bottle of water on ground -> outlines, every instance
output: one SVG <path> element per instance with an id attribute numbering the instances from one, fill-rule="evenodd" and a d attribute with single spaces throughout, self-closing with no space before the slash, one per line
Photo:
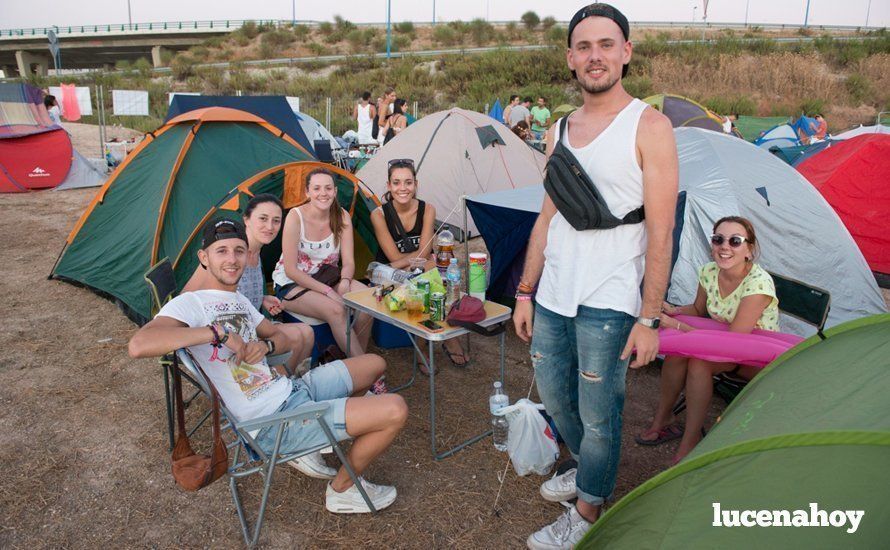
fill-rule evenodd
<path id="1" fill-rule="evenodd" d="M 492 419 L 491 420 L 494 447 L 499 451 L 506 451 L 509 432 L 509 425 L 505 416 L 495 414 L 500 409 L 509 405 L 509 398 L 503 389 L 501 381 L 495 381 L 493 387 L 493 391 L 489 399 L 489 405 Z"/>
<path id="2" fill-rule="evenodd" d="M 450 309 L 451 305 L 461 298 L 461 271 L 456 258 L 451 258 L 446 273 L 446 307 Z"/>
<path id="3" fill-rule="evenodd" d="M 368 266 L 367 275 L 368 279 L 375 285 L 402 284 L 409 280 L 414 274 L 404 270 L 394 268 L 386 264 L 378 262 L 371 262 Z"/>

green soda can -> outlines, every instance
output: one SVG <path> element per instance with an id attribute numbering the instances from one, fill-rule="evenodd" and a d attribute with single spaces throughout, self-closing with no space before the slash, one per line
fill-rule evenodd
<path id="1" fill-rule="evenodd" d="M 435 292 L 430 295 L 430 309 L 429 313 L 431 321 L 443 322 L 445 318 L 445 293 Z"/>
<path id="2" fill-rule="evenodd" d="M 431 284 L 429 280 L 423 279 L 419 279 L 415 281 L 417 289 L 423 292 L 424 298 L 424 313 L 430 313 L 430 306 Z"/>

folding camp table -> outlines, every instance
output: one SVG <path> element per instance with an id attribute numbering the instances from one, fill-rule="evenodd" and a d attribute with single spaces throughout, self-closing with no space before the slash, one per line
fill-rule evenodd
<path id="1" fill-rule="evenodd" d="M 436 432 L 435 374 L 434 343 L 440 342 L 468 334 L 469 330 L 459 327 L 452 327 L 444 322 L 439 322 L 445 330 L 438 332 L 431 332 L 414 320 L 409 319 L 407 311 L 390 312 L 383 302 L 378 302 L 373 294 L 373 288 L 345 294 L 343 299 L 347 309 L 347 356 L 350 348 L 351 330 L 356 312 L 364 312 L 373 317 L 376 321 L 390 324 L 408 332 L 413 348 L 413 368 L 411 378 L 403 385 L 389 391 L 396 392 L 413 385 L 418 369 L 418 354 L 424 362 L 429 370 L 430 399 L 431 443 L 432 454 L 437 461 L 443 459 L 491 434 L 490 429 L 472 437 L 448 450 L 441 453 L 437 453 Z M 493 302 L 485 301 L 486 319 L 477 324 L 483 327 L 491 327 L 505 322 L 511 318 L 512 309 Z M 499 343 L 500 381 L 504 383 L 505 353 L 505 331 L 498 333 Z M 421 353 L 416 338 L 426 339 L 428 346 L 428 361 Z M 420 320 L 428 319 L 428 315 L 424 315 Z"/>

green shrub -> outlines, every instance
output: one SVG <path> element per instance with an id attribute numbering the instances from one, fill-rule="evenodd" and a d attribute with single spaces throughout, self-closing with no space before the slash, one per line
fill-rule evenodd
<path id="1" fill-rule="evenodd" d="M 394 24 L 393 27 L 396 32 L 402 34 L 406 34 L 415 35 L 415 27 L 412 21 L 406 21 Z"/>
<path id="2" fill-rule="evenodd" d="M 130 61 L 126 59 L 122 59 L 115 62 L 115 70 L 122 71 L 126 72 L 131 70 L 132 66 Z"/>
<path id="3" fill-rule="evenodd" d="M 202 45 L 212 48 L 217 48 L 221 46 L 226 42 L 227 38 L 226 36 L 215 36 L 205 40 Z"/>
<path id="4" fill-rule="evenodd" d="M 354 52 L 359 52 L 365 45 L 365 41 L 364 34 L 360 29 L 355 29 L 346 34 L 346 39 L 350 44 Z"/>
<path id="5" fill-rule="evenodd" d="M 195 60 L 187 54 L 183 53 L 178 55 L 172 60 L 171 67 L 172 74 L 176 80 L 184 80 L 194 74 L 194 68 L 196 64 Z"/>
<path id="6" fill-rule="evenodd" d="M 258 33 L 263 33 L 275 29 L 275 25 L 271 22 L 261 22 L 261 23 L 257 25 L 257 29 Z"/>
<path id="7" fill-rule="evenodd" d="M 873 94 L 873 88 L 870 81 L 866 76 L 856 73 L 854 73 L 846 78 L 844 83 L 847 90 L 850 95 L 852 101 L 857 105 L 866 102 Z"/>
<path id="8" fill-rule="evenodd" d="M 278 57 L 279 49 L 274 45 L 270 43 L 266 42 L 261 42 L 259 48 L 258 52 L 260 59 L 270 59 Z"/>
<path id="9" fill-rule="evenodd" d="M 545 34 L 545 38 L 548 43 L 559 45 L 565 45 L 567 41 L 567 28 L 559 26 L 555 26 L 548 29 Z"/>
<path id="10" fill-rule="evenodd" d="M 808 98 L 800 102 L 798 106 L 798 111 L 806 115 L 811 117 L 824 112 L 825 104 L 825 100 L 817 98 Z"/>
<path id="11" fill-rule="evenodd" d="M 627 92 L 634 97 L 643 98 L 653 94 L 653 87 L 650 78 L 643 76 L 636 76 L 630 75 L 622 80 L 622 85 Z"/>
<path id="12" fill-rule="evenodd" d="M 746 96 L 737 96 L 733 97 L 712 97 L 704 100 L 702 104 L 713 112 L 722 115 L 734 114 L 755 116 L 757 112 L 757 106 L 753 99 Z"/>
<path id="13" fill-rule="evenodd" d="M 451 29 L 453 29 L 456 34 L 456 44 L 463 44 L 466 36 L 469 32 L 469 24 L 459 20 L 447 23 Z"/>
<path id="14" fill-rule="evenodd" d="M 334 32 L 334 27 L 332 23 L 325 21 L 319 24 L 318 29 L 321 34 L 327 36 Z"/>
<path id="15" fill-rule="evenodd" d="M 480 18 L 476 18 L 471 21 L 469 25 L 469 33 L 472 38 L 474 43 L 478 46 L 482 46 L 492 41 L 494 34 L 494 27 L 486 21 Z"/>
<path id="16" fill-rule="evenodd" d="M 345 34 L 347 32 L 357 28 L 355 24 L 345 19 L 339 15 L 334 15 L 334 24 L 337 30 Z"/>
<path id="17" fill-rule="evenodd" d="M 275 48 L 284 48 L 290 45 L 296 40 L 296 36 L 288 30 L 281 29 L 279 30 L 274 30 L 261 34 L 261 46 L 267 44 Z"/>
<path id="18" fill-rule="evenodd" d="M 310 42 L 305 45 L 308 50 L 314 55 L 318 56 L 327 55 L 328 51 L 328 48 L 321 44 L 314 42 Z"/>
<path id="19" fill-rule="evenodd" d="M 458 38 L 458 34 L 451 26 L 437 25 L 434 29 L 432 38 L 434 42 L 441 45 L 450 46 L 456 44 Z"/>
<path id="20" fill-rule="evenodd" d="M 541 21 L 539 16 L 533 11 L 526 11 L 521 17 L 522 22 L 528 30 L 533 30 L 539 25 Z"/>
<path id="21" fill-rule="evenodd" d="M 232 34 L 232 38 L 233 38 L 237 46 L 241 47 L 245 47 L 250 43 L 251 39 L 245 35 L 239 32 L 237 32 Z"/>
<path id="22" fill-rule="evenodd" d="M 132 67 L 139 72 L 140 76 L 144 78 L 148 78 L 151 74 L 153 67 L 152 62 L 145 58 L 140 56 L 135 62 Z"/>
<path id="23" fill-rule="evenodd" d="M 523 32 L 519 28 L 516 22 L 512 21 L 507 23 L 504 30 L 509 40 L 517 40 L 523 37 Z"/>
<path id="24" fill-rule="evenodd" d="M 556 25 L 556 19 L 552 16 L 546 16 L 541 22 L 541 26 L 544 31 L 548 30 Z"/>
<path id="25" fill-rule="evenodd" d="M 304 40 L 309 37 L 311 33 L 311 29 L 308 25 L 302 24 L 298 24 L 292 27 L 292 31 L 296 39 L 300 40 Z"/>
<path id="26" fill-rule="evenodd" d="M 208 48 L 202 45 L 198 45 L 190 48 L 188 53 L 197 61 L 205 61 L 208 59 L 210 52 Z"/>
<path id="27" fill-rule="evenodd" d="M 257 25 L 255 21 L 245 21 L 242 25 L 236 32 L 244 36 L 249 39 L 255 38 L 260 32 Z"/>

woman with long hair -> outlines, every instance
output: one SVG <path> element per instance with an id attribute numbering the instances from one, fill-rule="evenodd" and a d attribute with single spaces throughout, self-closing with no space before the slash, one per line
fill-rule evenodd
<path id="1" fill-rule="evenodd" d="M 403 269 L 409 267 L 412 259 L 419 258 L 426 260 L 426 270 L 436 267 L 432 257 L 432 242 L 435 230 L 435 207 L 417 198 L 418 184 L 414 162 L 410 159 L 394 159 L 389 162 L 388 170 L 387 187 L 383 205 L 371 212 L 371 220 L 379 246 L 376 260 L 382 263 L 388 263 L 393 267 Z M 443 342 L 443 350 L 455 366 L 460 367 L 466 366 L 468 360 L 456 337 Z M 422 373 L 427 374 L 425 365 L 421 365 Z"/>
<path id="2" fill-rule="evenodd" d="M 346 351 L 346 310 L 342 298 L 345 293 L 368 288 L 354 279 L 355 271 L 353 229 L 350 217 L 337 201 L 337 191 L 334 174 L 323 167 L 310 171 L 305 182 L 308 202 L 291 210 L 286 218 L 282 235 L 282 255 L 272 276 L 282 307 L 289 312 L 322 320 L 328 324 L 340 349 Z M 353 357 L 364 354 L 369 339 L 372 317 L 360 312 L 352 330 L 349 355 Z"/>
<path id="3" fill-rule="evenodd" d="M 381 133 L 385 136 L 383 144 L 385 145 L 399 133 L 407 127 L 407 118 L 405 114 L 405 109 L 406 101 L 400 98 L 395 100 L 393 113 L 387 116 L 386 122 L 385 126 L 381 129 Z"/>
<path id="4" fill-rule="evenodd" d="M 696 329 L 672 317 L 678 315 L 707 317 L 728 324 L 731 332 L 750 334 L 755 328 L 774 331 L 779 331 L 778 302 L 772 277 L 754 261 L 758 248 L 755 230 L 750 221 L 740 216 L 727 216 L 715 222 L 710 240 L 712 261 L 701 268 L 697 293 L 694 303 L 680 307 L 664 302 L 660 326 L 688 332 Z M 673 463 L 686 456 L 703 437 L 704 425 L 713 391 L 713 375 L 731 370 L 740 377 L 751 379 L 758 371 L 753 367 L 673 356 L 667 356 L 664 362 L 661 374 L 659 404 L 651 426 L 636 438 L 637 443 L 644 445 L 656 445 L 674 439 L 682 438 Z M 686 428 L 676 422 L 672 410 L 680 394 L 685 389 L 686 400 Z"/>

